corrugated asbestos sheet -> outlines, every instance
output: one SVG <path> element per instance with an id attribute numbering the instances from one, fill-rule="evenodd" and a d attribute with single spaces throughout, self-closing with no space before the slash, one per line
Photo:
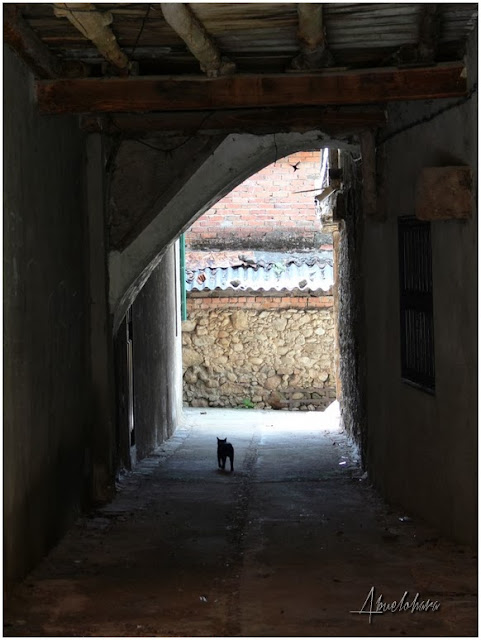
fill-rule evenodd
<path id="1" fill-rule="evenodd" d="M 188 271 L 186 287 L 188 292 L 198 291 L 233 290 L 237 292 L 241 291 L 286 292 L 299 291 L 305 293 L 327 293 L 333 285 L 333 264 L 326 261 L 322 263 L 315 263 L 310 266 L 304 263 L 299 265 L 294 263 L 286 265 L 281 264 L 255 268 L 247 266 L 220 268 L 209 268 Z"/>

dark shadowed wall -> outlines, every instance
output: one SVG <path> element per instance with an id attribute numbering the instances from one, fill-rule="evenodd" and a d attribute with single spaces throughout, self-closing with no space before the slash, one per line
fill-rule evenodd
<path id="1" fill-rule="evenodd" d="M 134 375 L 134 417 L 136 437 L 136 451 L 137 459 L 141 459 L 150 453 L 154 447 L 172 435 L 180 419 L 182 407 L 182 385 L 181 332 L 179 287 L 180 281 L 177 246 L 172 246 L 154 271 L 134 302 L 132 308 Z"/>
<path id="2" fill-rule="evenodd" d="M 4 50 L 4 524 L 5 574 L 7 582 L 22 577 L 49 549 L 72 522 L 83 500 L 88 471 L 86 444 L 88 417 L 88 294 L 85 215 L 84 140 L 76 118 L 38 116 L 34 105 L 33 78 L 7 46 Z"/>
<path id="3" fill-rule="evenodd" d="M 383 176 L 386 192 L 385 208 L 387 219 L 384 223 L 366 223 L 364 231 L 363 256 L 364 289 L 366 302 L 369 442 L 369 468 L 374 482 L 391 501 L 426 519 L 445 533 L 461 541 L 475 544 L 477 537 L 477 224 L 476 197 L 477 147 L 477 92 L 464 103 L 395 135 L 378 146 L 384 151 Z M 401 216 L 414 215 L 416 182 L 423 167 L 439 167 L 469 165 L 475 176 L 472 219 L 466 221 L 442 220 L 431 222 L 433 275 L 434 330 L 436 390 L 433 396 L 401 381 L 397 219 Z M 432 101 L 392 104 L 388 111 L 391 132 L 416 123 L 455 101 Z M 468 54 L 468 79 L 470 88 L 477 81 L 476 55 L 477 33 L 472 33 Z"/>

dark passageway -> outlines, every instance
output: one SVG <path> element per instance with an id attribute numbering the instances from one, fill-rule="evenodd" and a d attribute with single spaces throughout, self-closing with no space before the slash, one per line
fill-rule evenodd
<path id="1" fill-rule="evenodd" d="M 4 570 L 6 635 L 162 636 L 249 635 L 467 635 L 476 633 L 475 576 L 478 533 L 478 277 L 477 150 L 478 86 L 477 4 L 471 3 L 201 3 L 146 3 L 10 3 L 4 5 Z M 291 154 L 328 149 L 326 184 L 318 198 L 330 198 L 333 255 L 337 398 L 346 435 L 316 421 L 324 418 L 315 412 L 182 412 L 182 339 L 188 328 L 181 318 L 179 237 L 225 196 L 258 171 Z M 385 604 L 415 598 L 439 602 L 439 610 L 358 615 L 372 588 Z M 216 468 L 216 438 L 226 435 L 236 448 L 235 474 L 222 474 Z M 293 401 L 299 387 L 276 362 L 269 385 L 288 384 Z M 255 308 L 243 309 L 230 325 L 236 341 Z M 212 348 L 204 363 L 206 388 L 219 355 Z M 323 351 L 314 342 L 305 364 L 314 370 Z M 242 358 L 233 359 L 231 378 L 239 373 Z M 284 344 L 294 364 L 303 357 Z M 286 167 L 289 176 L 300 176 L 296 164 Z M 278 221 L 289 226 L 287 205 Z M 287 421 L 283 428 L 270 427 L 274 419 Z M 355 440 L 360 461 L 346 438 Z M 211 53 L 197 49 L 198 37 Z"/>
<path id="2" fill-rule="evenodd" d="M 230 636 L 471 635 L 476 633 L 476 571 L 470 550 L 444 541 L 418 521 L 400 521 L 404 513 L 384 507 L 362 475 L 356 461 L 356 451 L 341 432 L 335 402 L 324 414 L 225 410 L 187 409 L 184 427 L 122 479 L 118 496 L 111 504 L 81 521 L 15 592 L 5 611 L 6 635 L 117 636 Z M 372 617 L 350 613 L 361 609 L 372 586 L 387 604 L 407 593 L 406 602 L 415 599 L 440 603 L 439 611 L 386 613 Z M 215 436 L 226 437 L 235 445 L 236 463 L 234 474 L 217 471 Z"/>

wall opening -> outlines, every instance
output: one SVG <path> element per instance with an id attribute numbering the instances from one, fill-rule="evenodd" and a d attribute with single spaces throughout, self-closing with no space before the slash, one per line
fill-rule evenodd
<path id="1" fill-rule="evenodd" d="M 293 154 L 277 160 L 249 178 L 218 202 L 192 225 L 186 234 L 187 319 L 183 323 L 183 400 L 184 406 L 321 411 L 336 400 L 337 378 L 334 265 L 332 223 L 326 232 L 323 227 L 331 210 L 328 168 L 328 149 Z"/>
<path id="2" fill-rule="evenodd" d="M 136 267 L 136 281 L 119 300 L 115 315 L 121 342 L 128 337 L 124 320 L 117 321 L 126 301 L 131 300 L 133 319 L 134 455 L 129 424 L 128 376 L 119 374 L 119 464 L 125 468 L 149 454 L 174 431 L 182 413 L 182 405 L 213 408 L 274 409 L 320 413 L 339 399 L 347 433 L 360 444 L 364 433 L 362 397 L 362 357 L 359 345 L 361 306 L 356 248 L 359 244 L 359 165 L 356 147 L 319 149 L 305 153 L 306 144 L 298 144 L 295 154 L 277 157 L 261 170 L 272 185 L 269 203 L 249 202 L 249 184 L 229 177 L 240 189 L 241 196 L 230 190 L 225 201 L 218 199 L 224 188 L 212 200 L 214 207 L 194 211 L 198 191 L 183 193 L 183 217 L 198 223 L 195 243 L 187 237 L 187 252 L 204 254 L 202 268 L 190 269 L 207 280 L 208 268 L 224 269 L 230 284 L 206 292 L 205 287 L 191 287 L 186 301 L 187 319 L 181 322 L 181 287 L 179 245 L 176 240 L 189 226 L 180 228 L 142 271 L 148 255 L 137 256 L 136 251 L 152 245 L 160 248 L 161 238 L 155 236 L 161 215 L 122 256 L 111 255 L 111 265 L 120 265 L 124 274 Z M 237 281 L 240 270 L 250 270 L 275 276 L 278 287 L 257 289 Z M 291 270 L 297 277 L 296 286 L 286 292 L 285 281 Z M 266 342 L 269 358 L 275 350 L 277 360 L 269 363 L 258 347 Z M 225 265 L 208 262 L 214 256 L 227 259 Z M 310 287 L 314 271 L 323 284 Z M 257 179 L 250 169 L 243 169 L 253 183 Z M 286 183 L 295 179 L 296 186 L 287 191 Z M 219 347 L 229 346 L 232 352 L 227 355 Z M 250 371 L 239 369 L 249 360 Z M 250 161 L 259 168 L 258 156 Z M 127 345 L 121 345 L 120 352 L 126 354 Z M 212 226 L 209 215 L 220 223 Z M 285 172 L 278 180 L 275 171 Z M 209 329 L 212 318 L 217 328 Z M 305 170 L 300 159 L 304 152 Z M 187 279 L 189 283 L 189 264 L 187 259 Z M 293 197 L 306 200 L 292 202 Z"/>

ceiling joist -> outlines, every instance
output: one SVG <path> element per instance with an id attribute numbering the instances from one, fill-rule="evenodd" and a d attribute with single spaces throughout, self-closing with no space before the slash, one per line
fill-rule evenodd
<path id="1" fill-rule="evenodd" d="M 300 3 L 297 5 L 298 19 L 298 38 L 300 45 L 300 53 L 292 60 L 290 69 L 295 70 L 309 70 L 318 69 L 331 66 L 333 62 L 333 58 L 329 51 L 323 21 L 323 5 L 316 3 Z"/>
<path id="2" fill-rule="evenodd" d="M 420 20 L 418 50 L 420 62 L 427 64 L 434 62 L 436 55 L 438 43 L 440 35 L 440 19 L 438 5 L 431 2 L 431 4 L 422 4 Z"/>
<path id="3" fill-rule="evenodd" d="M 118 45 L 116 38 L 109 25 L 113 22 L 113 15 L 109 12 L 99 12 L 92 3 L 55 3 L 55 16 L 60 17 L 67 18 L 71 23 L 75 27 L 88 39 L 95 45 L 101 55 L 119 72 L 123 74 L 127 74 L 131 66 L 128 58 Z"/>
<path id="4" fill-rule="evenodd" d="M 37 82 L 37 98 L 40 112 L 53 114 L 68 113 L 136 112 L 217 110 L 231 108 L 350 105 L 384 103 L 390 101 L 461 97 L 467 93 L 464 64 L 458 63 L 423 68 L 401 69 L 380 69 L 344 72 L 329 72 L 313 74 L 246 75 L 237 75 L 213 79 L 190 77 L 142 77 L 60 80 L 45 80 Z"/>
<path id="5" fill-rule="evenodd" d="M 209 77 L 216 77 L 230 74 L 235 72 L 235 64 L 226 58 L 222 56 L 218 48 L 202 24 L 193 13 L 189 6 L 183 3 L 160 3 L 165 20 L 169 25 L 185 43 L 188 48 L 199 62 L 201 70 Z"/>

